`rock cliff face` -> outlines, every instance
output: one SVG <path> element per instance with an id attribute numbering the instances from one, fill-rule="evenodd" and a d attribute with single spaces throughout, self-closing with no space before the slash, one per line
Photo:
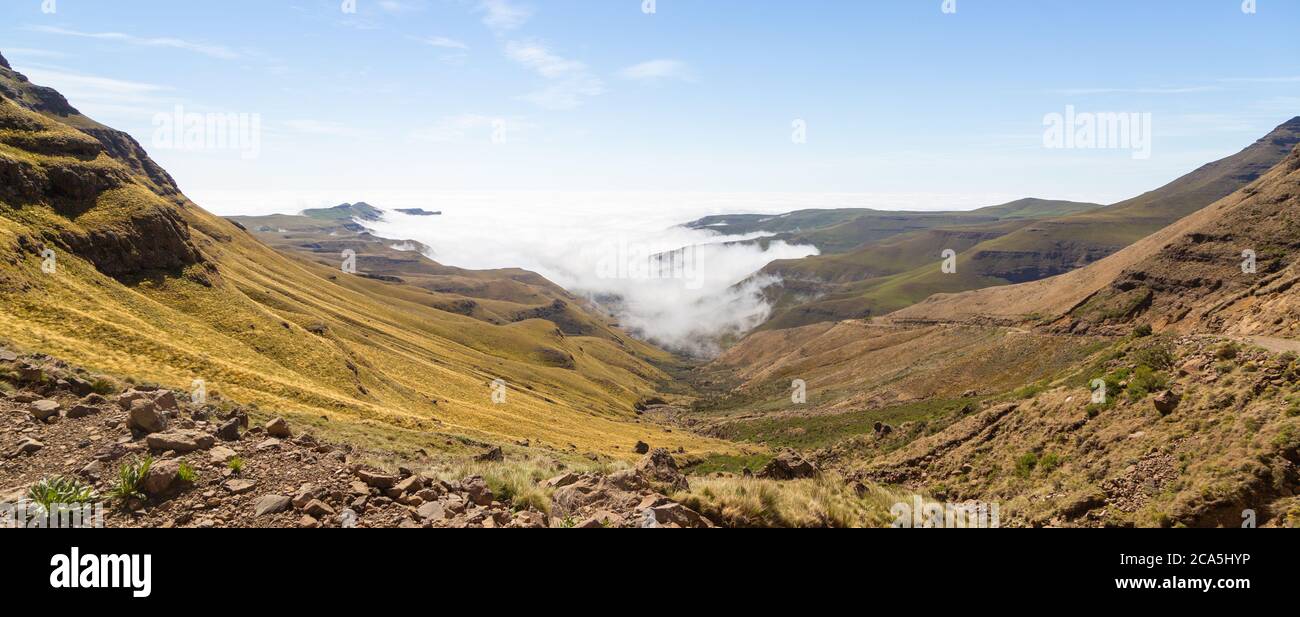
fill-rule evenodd
<path id="1" fill-rule="evenodd" d="M 172 178 L 146 155 L 142 147 L 129 135 L 103 126 L 84 117 L 53 89 L 36 86 L 4 63 L 0 73 L 0 142 L 27 156 L 0 154 L 0 200 L 3 206 L 22 213 L 35 233 L 22 236 L 19 247 L 37 253 L 49 248 L 66 251 L 88 260 L 105 275 L 126 279 L 159 271 L 176 272 L 205 261 L 179 211 L 184 203 Z M 49 208 L 55 216 L 46 216 L 41 207 Z"/>
<path id="2" fill-rule="evenodd" d="M 1094 324 L 1141 321 L 1157 327 L 1251 335 L 1294 335 L 1300 325 L 1300 306 L 1293 286 L 1300 281 L 1300 215 L 1295 214 L 1300 197 L 1300 150 L 1296 150 L 1268 174 L 1233 196 L 1212 207 L 1211 217 L 1176 236 L 1150 255 L 1138 260 L 1073 312 L 1073 317 Z"/>

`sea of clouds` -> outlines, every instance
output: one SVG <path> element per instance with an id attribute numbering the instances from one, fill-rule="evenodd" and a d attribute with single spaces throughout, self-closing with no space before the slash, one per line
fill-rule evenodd
<path id="1" fill-rule="evenodd" d="M 794 194 L 547 193 L 537 192 L 443 192 L 377 191 L 349 196 L 300 192 L 250 197 L 216 194 L 199 197 L 199 203 L 223 215 L 285 213 L 361 200 L 386 211 L 383 221 L 363 223 L 381 237 L 417 241 L 428 247 L 427 256 L 443 264 L 472 269 L 521 268 L 536 272 L 607 311 L 630 333 L 675 350 L 702 356 L 716 354 L 719 338 L 746 332 L 766 319 L 771 309 L 761 294 L 762 288 L 778 281 L 753 275 L 772 260 L 801 258 L 819 253 L 814 246 L 770 242 L 765 249 L 747 241 L 763 235 L 727 236 L 715 231 L 685 228 L 682 224 L 708 215 L 734 213 L 778 213 L 813 207 L 898 207 L 898 200 L 865 206 L 861 196 Z M 397 213 L 397 209 L 421 208 L 443 214 L 425 217 Z"/>

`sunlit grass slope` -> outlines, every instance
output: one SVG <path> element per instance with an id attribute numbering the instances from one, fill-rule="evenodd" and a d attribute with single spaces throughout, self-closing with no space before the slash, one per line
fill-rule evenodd
<path id="1" fill-rule="evenodd" d="M 368 279 L 273 251 L 230 222 L 208 214 L 178 193 L 165 175 L 142 175 L 144 152 L 120 132 L 97 140 L 71 127 L 92 125 L 86 118 L 50 103 L 52 90 L 36 97 L 14 72 L 0 68 L 3 91 L 28 93 L 0 101 L 0 306 L 0 337 L 20 348 L 47 353 L 100 371 L 185 389 L 200 378 L 212 393 L 360 439 L 391 441 L 406 447 L 439 448 L 453 435 L 494 442 L 529 440 L 531 446 L 628 456 L 637 440 L 694 453 L 731 451 L 725 444 L 638 423 L 632 404 L 653 392 L 665 375 L 655 364 L 673 362 L 669 355 L 633 340 L 564 335 L 552 322 L 534 319 L 499 325 L 431 308 L 417 299 L 424 290 Z M 509 385 L 505 403 L 493 403 L 492 383 L 499 378 Z M 42 249 L 56 250 L 56 272 L 42 272 Z"/>

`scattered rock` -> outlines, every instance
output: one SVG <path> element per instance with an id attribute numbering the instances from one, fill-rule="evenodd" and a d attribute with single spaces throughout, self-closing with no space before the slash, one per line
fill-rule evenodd
<path id="1" fill-rule="evenodd" d="M 550 488 L 558 488 L 566 486 L 578 481 L 582 477 L 578 474 L 573 472 L 567 472 L 567 473 L 548 479 L 542 483 L 543 487 Z"/>
<path id="2" fill-rule="evenodd" d="M 254 488 L 256 483 L 250 480 L 236 479 L 226 481 L 223 485 L 223 487 L 232 494 L 238 495 L 246 493 L 250 491 Z"/>
<path id="3" fill-rule="evenodd" d="M 400 495 L 419 491 L 423 486 L 423 480 L 417 475 L 412 475 L 394 485 L 390 490 L 395 491 Z"/>
<path id="4" fill-rule="evenodd" d="M 1168 415 L 1174 411 L 1181 401 L 1181 397 L 1172 390 L 1166 390 L 1156 396 L 1153 400 L 1153 404 L 1157 411 L 1163 416 Z"/>
<path id="5" fill-rule="evenodd" d="M 28 438 L 20 442 L 16 449 L 11 455 L 14 457 L 22 455 L 28 455 L 36 453 L 44 447 L 43 443 L 34 439 Z"/>
<path id="6" fill-rule="evenodd" d="M 178 479 L 180 461 L 172 459 L 170 460 L 154 461 L 144 479 L 141 486 L 142 490 L 150 496 L 157 496 L 168 492 L 175 484 Z"/>
<path id="7" fill-rule="evenodd" d="M 502 449 L 499 447 L 493 447 L 488 451 L 476 457 L 475 461 L 482 462 L 500 462 L 504 460 L 504 455 Z"/>
<path id="8" fill-rule="evenodd" d="M 238 441 L 240 438 L 239 430 L 241 425 L 241 420 L 238 418 L 231 418 L 223 424 L 216 432 L 216 436 L 224 441 Z"/>
<path id="9" fill-rule="evenodd" d="M 78 471 L 78 475 L 87 479 L 93 482 L 98 482 L 103 472 L 104 466 L 102 462 L 98 460 L 93 460 Z"/>
<path id="10" fill-rule="evenodd" d="M 358 469 L 355 473 L 359 478 L 369 486 L 382 489 L 392 488 L 399 480 L 398 476 L 384 474 L 363 469 Z"/>
<path id="11" fill-rule="evenodd" d="M 789 480 L 814 477 L 818 471 L 814 464 L 804 459 L 798 454 L 790 449 L 780 453 L 761 470 L 757 477 L 779 480 Z"/>
<path id="12" fill-rule="evenodd" d="M 214 464 L 221 465 L 225 465 L 238 455 L 233 449 L 223 446 L 218 446 L 211 449 L 209 453 L 209 460 Z"/>
<path id="13" fill-rule="evenodd" d="M 256 516 L 260 516 L 282 512 L 290 507 L 291 503 L 291 498 L 286 496 L 273 494 L 268 494 L 258 499 L 255 504 L 254 511 Z"/>
<path id="14" fill-rule="evenodd" d="M 71 408 L 66 415 L 69 419 L 78 419 L 101 413 L 101 409 L 98 407 L 89 405 L 82 403 Z"/>
<path id="15" fill-rule="evenodd" d="M 30 404 L 31 414 L 39 421 L 45 422 L 51 418 L 59 415 L 61 406 L 57 401 L 48 400 L 38 400 Z"/>
<path id="16" fill-rule="evenodd" d="M 689 484 L 686 477 L 679 471 L 675 461 L 667 449 L 663 448 L 657 448 L 639 461 L 636 467 L 637 471 L 649 481 L 668 485 L 675 490 L 689 490 Z"/>
<path id="17" fill-rule="evenodd" d="M 441 502 L 435 501 L 425 503 L 415 510 L 417 515 L 421 520 L 442 520 L 448 517 L 445 505 Z"/>
<path id="18" fill-rule="evenodd" d="M 639 440 L 634 447 L 634 452 L 637 454 L 644 454 L 648 453 L 650 449 L 649 445 Z"/>
<path id="19" fill-rule="evenodd" d="M 313 499 L 303 507 L 303 511 L 308 515 L 319 519 L 331 515 L 335 514 L 335 510 L 325 503 L 318 499 Z"/>
<path id="20" fill-rule="evenodd" d="M 269 436 L 279 438 L 290 438 L 292 435 L 287 422 L 282 418 L 277 417 L 266 424 L 265 429 Z"/>
<path id="21" fill-rule="evenodd" d="M 461 485 L 465 493 L 467 493 L 471 502 L 477 505 L 484 506 L 490 505 L 493 499 L 493 495 L 486 482 L 481 476 L 472 476 L 461 481 Z"/>
<path id="22" fill-rule="evenodd" d="M 147 436 L 146 442 L 151 450 L 158 451 L 166 451 L 171 450 L 180 453 L 186 453 L 198 450 L 211 448 L 215 442 L 214 436 L 195 430 L 181 429 L 167 432 L 154 433 Z"/>
<path id="23" fill-rule="evenodd" d="M 136 399 L 131 404 L 127 420 L 127 427 L 146 434 L 160 432 L 166 429 L 166 421 L 158 411 L 156 406 L 152 401 L 145 399 Z"/>

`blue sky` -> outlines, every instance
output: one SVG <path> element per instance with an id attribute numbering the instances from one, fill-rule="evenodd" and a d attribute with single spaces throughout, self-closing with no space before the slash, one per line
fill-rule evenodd
<path id="1" fill-rule="evenodd" d="M 919 194 L 935 196 L 925 208 L 1019 195 L 1113 201 L 1149 190 L 1208 161 L 1236 152 L 1300 110 L 1300 1 L 1257 0 L 1255 13 L 1244 12 L 1241 0 L 1132 1 L 1128 0 L 955 0 L 956 12 L 944 13 L 942 0 L 658 0 L 649 15 L 638 0 L 356 0 L 356 14 L 345 13 L 341 0 L 225 0 L 216 2 L 57 0 L 50 14 L 41 0 L 6 0 L 0 10 L 0 52 L 34 81 L 60 89 L 87 115 L 134 134 L 195 198 L 211 194 L 218 212 L 222 191 L 262 194 L 323 190 L 348 201 L 382 190 L 672 191 Z M 1151 158 L 1137 161 L 1127 151 L 1045 149 L 1043 118 L 1070 105 L 1079 110 L 1150 113 L 1154 132 Z M 178 106 L 188 112 L 258 114 L 262 132 L 257 158 L 224 149 L 172 150 L 155 141 L 155 117 Z M 806 144 L 791 139 L 795 120 L 806 122 Z"/>

